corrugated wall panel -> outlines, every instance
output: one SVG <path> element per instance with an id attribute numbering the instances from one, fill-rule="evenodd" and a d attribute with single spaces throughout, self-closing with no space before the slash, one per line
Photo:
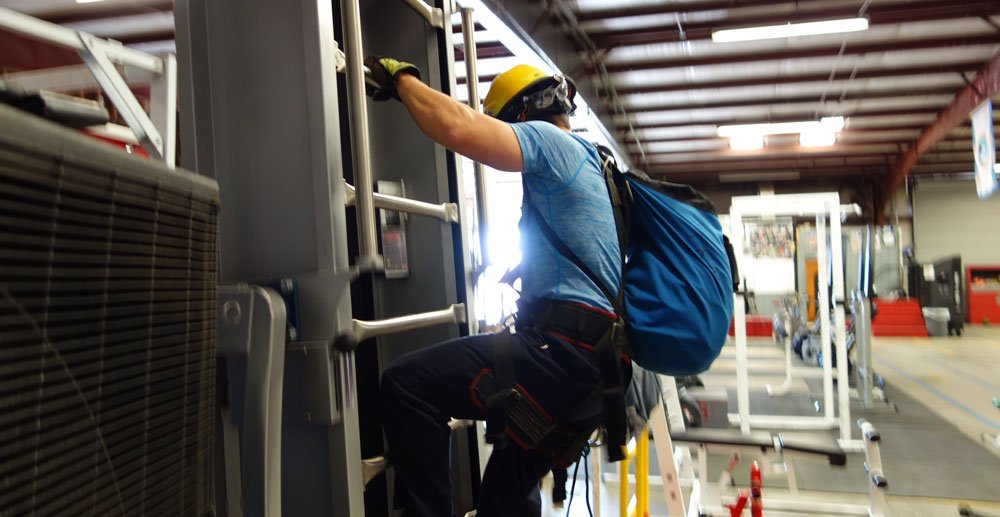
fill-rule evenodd
<path id="1" fill-rule="evenodd" d="M 961 256 L 963 264 L 1000 264 L 1000 193 L 985 200 L 978 199 L 974 182 L 969 181 L 925 181 L 917 184 L 914 191 L 914 247 L 917 260 L 923 263 L 929 263 L 945 257 L 957 254 Z"/>

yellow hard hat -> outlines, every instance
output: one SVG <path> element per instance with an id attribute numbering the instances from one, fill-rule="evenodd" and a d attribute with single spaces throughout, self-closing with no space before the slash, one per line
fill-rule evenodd
<path id="1" fill-rule="evenodd" d="M 535 67 L 524 64 L 519 64 L 496 77 L 492 83 L 484 101 L 484 112 L 488 115 L 509 122 L 516 122 L 526 110 L 524 103 L 525 96 L 532 93 L 565 83 L 568 87 L 566 98 L 567 102 L 560 111 L 571 112 L 575 108 L 572 99 L 576 92 L 576 87 L 572 80 L 561 75 L 551 75 Z"/>

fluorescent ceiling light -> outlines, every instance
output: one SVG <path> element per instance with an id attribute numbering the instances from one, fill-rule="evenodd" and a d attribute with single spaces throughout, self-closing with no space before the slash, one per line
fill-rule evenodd
<path id="1" fill-rule="evenodd" d="M 763 149 L 764 143 L 763 136 L 752 134 L 739 134 L 731 137 L 729 141 L 731 149 L 738 151 L 753 150 Z"/>
<path id="2" fill-rule="evenodd" d="M 804 147 L 826 147 L 834 145 L 836 142 L 836 133 L 832 131 L 822 130 L 817 131 L 811 131 L 800 133 L 800 145 Z"/>
<path id="3" fill-rule="evenodd" d="M 792 181 L 797 180 L 801 177 L 798 171 L 789 171 L 787 172 L 742 173 L 722 173 L 718 174 L 718 180 L 722 183 L 754 182 L 763 181 Z"/>
<path id="4" fill-rule="evenodd" d="M 102 0 L 76 0 L 76 3 L 80 4 L 85 3 L 93 3 L 101 1 L 104 1 Z"/>
<path id="5" fill-rule="evenodd" d="M 813 22 L 799 23 L 791 23 L 780 25 L 756 27 L 715 31 L 712 35 L 713 41 L 720 43 L 783 38 L 862 31 L 867 30 L 869 24 L 867 18 L 851 18 Z"/>
<path id="6" fill-rule="evenodd" d="M 813 131 L 829 131 L 836 132 L 844 129 L 845 119 L 841 116 L 823 118 L 819 121 L 810 121 L 779 123 L 732 125 L 719 126 L 717 130 L 718 137 L 731 137 L 739 135 L 772 135 L 802 133 Z"/>

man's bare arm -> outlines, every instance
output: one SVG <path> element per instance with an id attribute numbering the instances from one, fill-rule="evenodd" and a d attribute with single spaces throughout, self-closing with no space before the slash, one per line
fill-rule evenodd
<path id="1" fill-rule="evenodd" d="M 419 78 L 401 72 L 396 78 L 396 92 L 423 133 L 433 140 L 457 153 L 496 169 L 507 171 L 521 171 L 523 166 L 521 150 L 513 129 L 506 123 L 480 113 L 424 84 Z"/>

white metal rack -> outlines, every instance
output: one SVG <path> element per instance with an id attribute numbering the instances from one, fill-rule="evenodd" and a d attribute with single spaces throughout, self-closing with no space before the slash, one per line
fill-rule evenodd
<path id="1" fill-rule="evenodd" d="M 157 56 L 125 47 L 120 42 L 96 37 L 89 33 L 68 29 L 0 6 L 0 28 L 65 48 L 78 51 L 86 67 L 133 132 L 140 143 L 151 156 L 165 161 L 170 167 L 174 167 L 176 154 L 177 80 L 177 67 L 174 55 Z M 55 72 L 46 70 L 18 73 L 12 80 L 38 88 L 45 88 L 48 80 L 57 86 L 67 81 L 79 81 L 80 71 L 77 66 Z M 144 110 L 117 66 L 134 68 L 149 73 L 150 95 L 150 113 Z"/>
<path id="2" fill-rule="evenodd" d="M 734 197 L 730 214 L 731 238 L 737 260 L 743 261 L 743 217 L 774 216 L 812 216 L 816 217 L 818 270 L 822 273 L 832 270 L 834 320 L 833 333 L 836 349 L 837 368 L 836 377 L 842 380 L 848 379 L 848 367 L 845 324 L 843 260 L 841 234 L 842 207 L 838 193 Z M 738 414 L 730 414 L 730 421 L 740 426 L 742 434 L 749 434 L 752 428 L 815 430 L 828 429 L 839 429 L 839 443 L 845 450 L 859 452 L 865 449 L 861 440 L 852 440 L 852 424 L 850 414 L 849 382 L 837 382 L 836 415 L 833 388 L 834 372 L 830 361 L 825 361 L 822 370 L 823 392 L 823 416 L 775 415 L 751 415 L 749 408 L 749 389 L 746 326 L 743 294 L 738 292 L 734 296 L 734 320 L 737 357 L 737 382 Z M 824 357 L 831 358 L 830 307 L 828 281 L 821 281 L 818 309 L 821 328 L 821 346 Z M 829 241 L 832 264 L 827 264 L 827 218 L 832 236 Z"/>

